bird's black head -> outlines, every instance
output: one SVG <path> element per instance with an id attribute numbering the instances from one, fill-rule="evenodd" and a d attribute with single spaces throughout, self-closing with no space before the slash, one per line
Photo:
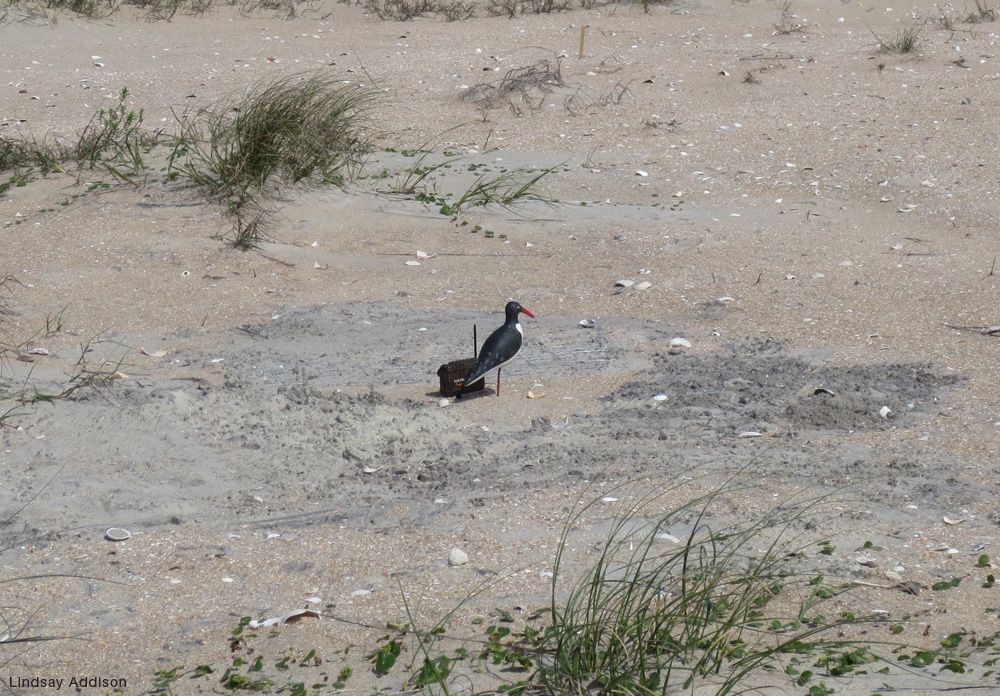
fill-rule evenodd
<path id="1" fill-rule="evenodd" d="M 507 302 L 505 309 L 506 320 L 516 322 L 520 313 L 523 313 L 534 318 L 535 314 L 515 301 Z"/>

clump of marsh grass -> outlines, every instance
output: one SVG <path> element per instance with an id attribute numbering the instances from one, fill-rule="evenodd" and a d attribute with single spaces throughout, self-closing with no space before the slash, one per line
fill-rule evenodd
<path id="1" fill-rule="evenodd" d="M 26 185 L 38 171 L 43 176 L 55 171 L 63 171 L 57 150 L 49 145 L 31 138 L 14 137 L 14 138 L 0 136 L 0 196 L 12 188 Z"/>
<path id="2" fill-rule="evenodd" d="M 918 48 L 921 42 L 920 33 L 921 35 L 922 25 L 913 25 L 899 29 L 890 36 L 882 36 L 872 31 L 881 52 L 888 52 L 906 54 L 913 52 Z"/>
<path id="3" fill-rule="evenodd" d="M 485 9 L 489 16 L 505 16 L 512 19 L 522 12 L 523 6 L 522 0 L 486 0 Z"/>
<path id="4" fill-rule="evenodd" d="M 134 110 L 126 105 L 129 95 L 128 89 L 124 86 L 118 93 L 116 104 L 109 108 L 101 108 L 80 133 L 75 143 L 62 158 L 74 159 L 80 170 L 101 168 L 119 180 L 138 186 L 145 182 L 147 171 L 144 157 L 158 142 L 157 135 L 143 128 L 144 109 Z"/>
<path id="5" fill-rule="evenodd" d="M 371 90 L 355 85 L 346 85 L 325 73 L 287 77 L 252 89 L 243 98 L 178 116 L 180 130 L 171 153 L 168 176 L 183 176 L 224 204 L 235 225 L 234 245 L 243 248 L 254 247 L 266 234 L 267 200 L 281 186 L 324 184 L 342 185 L 356 175 L 370 149 L 372 135 L 368 115 L 373 95 Z"/>
<path id="6" fill-rule="evenodd" d="M 618 517 L 600 549 L 598 557 L 579 581 L 565 585 L 563 558 L 569 543 L 569 533 L 587 508 L 581 508 L 566 525 L 555 561 L 551 603 L 552 626 L 546 630 L 536 680 L 550 693 L 581 692 L 596 684 L 606 693 L 666 693 L 677 688 L 690 689 L 712 685 L 718 694 L 728 693 L 754 675 L 777 668 L 788 656 L 822 654 L 860 647 L 835 636 L 842 622 L 819 619 L 818 605 L 840 592 L 817 579 L 800 576 L 788 562 L 796 550 L 784 537 L 818 502 L 791 503 L 770 511 L 754 521 L 713 529 L 707 522 L 711 505 L 724 490 L 696 499 L 646 521 L 640 517 L 653 498 L 642 498 Z M 679 544 L 670 539 L 669 530 L 689 529 Z"/>
<path id="7" fill-rule="evenodd" d="M 34 139 L 16 138 L 6 138 L 0 135 L 0 172 L 10 171 L 16 173 L 26 169 L 38 168 L 45 174 L 54 171 L 61 171 L 56 152 L 49 146 Z"/>
<path id="8" fill-rule="evenodd" d="M 381 20 L 406 21 L 422 16 L 433 14 L 438 10 L 438 4 L 433 0 L 364 0 L 363 8 Z"/>

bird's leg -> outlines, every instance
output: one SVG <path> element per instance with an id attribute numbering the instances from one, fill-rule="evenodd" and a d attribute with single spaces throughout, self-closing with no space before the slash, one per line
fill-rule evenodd
<path id="1" fill-rule="evenodd" d="M 500 373 L 501 369 L 499 367 L 497 371 L 497 375 L 496 396 L 498 396 L 499 398 L 500 392 Z"/>

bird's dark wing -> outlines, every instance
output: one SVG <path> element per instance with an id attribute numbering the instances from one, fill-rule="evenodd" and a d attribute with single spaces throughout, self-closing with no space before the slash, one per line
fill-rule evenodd
<path id="1" fill-rule="evenodd" d="M 469 385 L 481 379 L 485 374 L 508 361 L 517 353 L 520 348 L 522 339 L 520 332 L 503 327 L 490 335 L 484 343 L 481 349 L 476 363 L 465 379 L 464 384 Z"/>

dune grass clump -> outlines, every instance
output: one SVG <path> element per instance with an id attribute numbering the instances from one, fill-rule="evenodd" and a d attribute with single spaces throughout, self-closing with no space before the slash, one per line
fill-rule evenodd
<path id="1" fill-rule="evenodd" d="M 817 608 L 843 590 L 826 584 L 820 575 L 803 575 L 793 568 L 796 548 L 784 539 L 809 510 L 811 503 L 775 508 L 754 521 L 713 529 L 707 520 L 718 491 L 645 521 L 640 516 L 653 499 L 643 498 L 617 518 L 589 569 L 575 583 L 564 580 L 563 557 L 569 544 L 569 531 L 583 513 L 581 509 L 566 526 L 555 561 L 551 605 L 551 626 L 545 630 L 534 680 L 547 693 L 582 693 L 597 685 L 604 693 L 659 693 L 710 686 L 720 695 L 744 685 L 751 676 L 779 669 L 801 687 L 811 680 L 792 664 L 819 660 L 851 649 L 860 665 L 877 659 L 864 647 L 836 637 L 842 623 L 862 623 L 864 619 L 845 621 L 823 618 Z M 679 540 L 669 531 L 688 530 Z"/>
<path id="2" fill-rule="evenodd" d="M 54 171 L 63 171 L 59 159 L 59 155 L 53 147 L 33 139 L 20 137 L 12 138 L 0 136 L 0 196 L 15 187 L 24 186 L 31 180 L 36 172 L 46 175 Z"/>
<path id="3" fill-rule="evenodd" d="M 252 89 L 243 98 L 179 116 L 180 132 L 176 137 L 169 165 L 170 176 L 183 176 L 224 204 L 236 224 L 234 244 L 244 248 L 252 247 L 264 236 L 268 198 L 282 186 L 321 184 L 343 185 L 356 174 L 370 149 L 372 134 L 368 114 L 373 95 L 370 90 L 356 85 L 346 85 L 326 74 L 287 77 Z"/>
<path id="4" fill-rule="evenodd" d="M 75 165 L 79 182 L 85 170 L 104 170 L 121 181 L 140 186 L 148 175 L 146 156 L 159 142 L 158 135 L 143 127 L 144 113 L 142 109 L 134 110 L 127 105 L 129 97 L 128 89 L 123 87 L 118 93 L 116 102 L 112 107 L 99 109 L 84 128 L 69 142 L 40 141 L 32 138 L 6 139 L 0 137 L 0 172 L 12 172 L 13 176 L 6 180 L 0 180 L 0 194 L 14 185 L 24 185 L 36 171 L 43 176 L 53 172 L 66 172 L 65 165 Z"/>
<path id="5" fill-rule="evenodd" d="M 882 36 L 872 31 L 879 47 L 879 51 L 904 54 L 912 53 L 920 46 L 921 40 L 920 36 L 922 27 L 915 25 L 902 28 L 898 30 L 891 36 Z"/>

